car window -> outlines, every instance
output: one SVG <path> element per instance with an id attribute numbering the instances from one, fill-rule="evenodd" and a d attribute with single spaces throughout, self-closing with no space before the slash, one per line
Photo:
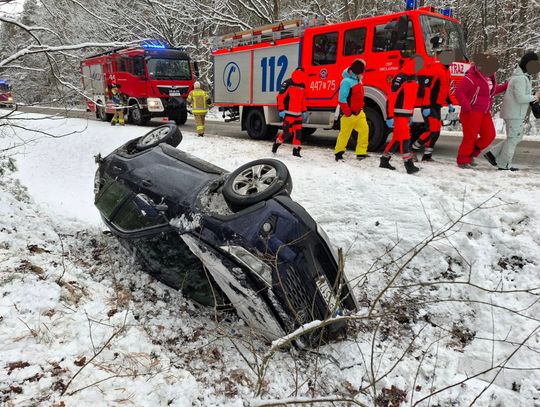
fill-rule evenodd
<path id="1" fill-rule="evenodd" d="M 409 20 L 406 42 L 398 41 L 398 21 L 391 21 L 391 22 L 375 26 L 375 31 L 373 41 L 373 52 L 383 52 L 395 50 L 403 51 L 407 51 L 410 55 L 414 54 L 416 50 L 414 32 L 412 21 Z"/>
<path id="2" fill-rule="evenodd" d="M 134 239 L 130 241 L 137 250 L 137 256 L 141 257 L 143 261 L 160 280 L 177 289 L 181 289 L 185 295 L 204 305 L 214 306 L 214 295 L 218 304 L 222 304 L 224 300 L 219 289 L 215 286 L 211 287 L 207 274 L 204 270 L 201 262 L 191 251 L 181 238 L 178 233 L 174 231 L 151 236 L 147 238 Z"/>
<path id="3" fill-rule="evenodd" d="M 123 200 L 129 196 L 131 192 L 125 187 L 121 184 L 114 181 L 110 181 L 108 185 L 106 184 L 103 188 L 103 192 L 98 197 L 96 203 L 97 208 L 99 209 L 101 213 L 106 219 L 110 219 L 111 216 L 115 209 L 120 205 Z"/>
<path id="4" fill-rule="evenodd" d="M 321 65 L 334 64 L 336 61 L 337 52 L 338 36 L 338 32 L 332 32 L 314 36 L 313 43 L 312 65 Z"/>
<path id="5" fill-rule="evenodd" d="M 166 218 L 160 214 L 156 216 L 150 216 L 147 214 L 136 205 L 135 201 L 131 200 L 122 206 L 112 221 L 115 226 L 124 231 L 134 231 L 153 227 L 161 225 L 167 224 Z"/>
<path id="6" fill-rule="evenodd" d="M 344 46 L 343 55 L 346 56 L 363 54 L 365 49 L 366 28 L 357 28 L 345 32 L 344 41 Z"/>

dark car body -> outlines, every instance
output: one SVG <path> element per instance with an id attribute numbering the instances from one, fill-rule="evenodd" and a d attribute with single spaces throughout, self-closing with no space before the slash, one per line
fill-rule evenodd
<path id="1" fill-rule="evenodd" d="M 305 209 L 293 200 L 285 190 L 235 212 L 230 209 L 223 198 L 223 186 L 231 175 L 227 171 L 164 143 L 140 151 L 135 148 L 136 138 L 122 146 L 104 158 L 98 157 L 99 168 L 96 174 L 95 203 L 106 225 L 151 273 L 166 284 L 182 290 L 186 295 L 203 304 L 218 305 L 223 302 L 230 302 L 247 323 L 269 340 L 274 340 L 313 320 L 322 320 L 357 308 L 345 276 L 339 273 L 336 257 L 325 234 Z"/>

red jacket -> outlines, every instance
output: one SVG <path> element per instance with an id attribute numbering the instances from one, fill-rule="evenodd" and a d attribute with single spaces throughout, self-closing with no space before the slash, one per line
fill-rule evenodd
<path id="1" fill-rule="evenodd" d="M 508 85 L 508 81 L 503 84 L 497 84 L 495 74 L 488 77 L 485 76 L 473 65 L 467 72 L 464 78 L 458 87 L 455 95 L 461 106 L 462 111 L 466 112 L 471 111 L 475 111 L 485 113 L 489 112 L 491 108 L 494 96 L 505 91 Z M 488 78 L 491 78 L 493 85 L 490 93 Z"/>
<path id="2" fill-rule="evenodd" d="M 409 117 L 413 115 L 418 91 L 418 85 L 416 75 L 408 75 L 405 73 L 400 73 L 392 80 L 391 91 L 388 98 L 388 118 L 391 118 L 395 116 L 400 117 Z"/>
<path id="3" fill-rule="evenodd" d="M 364 109 L 364 86 L 358 79 L 358 77 L 351 72 L 349 72 L 349 67 L 342 72 L 343 79 L 340 84 L 338 102 L 341 110 L 345 116 L 349 116 L 352 114 L 357 115 Z"/>
<path id="4" fill-rule="evenodd" d="M 428 77 L 424 77 L 424 93 L 420 103 L 421 106 L 436 106 L 440 107 L 451 103 L 450 96 L 450 72 L 448 67 L 439 62 L 435 62 L 429 66 L 429 71 L 430 75 Z"/>
<path id="5" fill-rule="evenodd" d="M 298 70 L 293 72 L 292 76 L 289 80 L 284 81 L 277 96 L 278 111 L 284 111 L 286 115 L 293 116 L 300 116 L 307 110 L 305 100 L 305 89 L 303 73 Z"/>

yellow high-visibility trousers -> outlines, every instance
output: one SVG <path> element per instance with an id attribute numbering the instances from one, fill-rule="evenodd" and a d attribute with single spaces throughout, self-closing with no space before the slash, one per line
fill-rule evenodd
<path id="1" fill-rule="evenodd" d="M 369 135 L 369 129 L 364 111 L 362 111 L 356 115 L 352 115 L 348 117 L 342 115 L 340 122 L 340 128 L 335 147 L 335 153 L 344 152 L 352 132 L 354 129 L 358 134 L 355 155 L 365 155 L 367 151 Z"/>
<path id="2" fill-rule="evenodd" d="M 203 135 L 205 130 L 205 113 L 201 114 L 197 113 L 193 113 L 195 121 L 196 131 L 198 135 Z"/>

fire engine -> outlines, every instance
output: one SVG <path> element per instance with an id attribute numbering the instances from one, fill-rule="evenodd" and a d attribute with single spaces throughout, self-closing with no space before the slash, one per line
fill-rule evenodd
<path id="1" fill-rule="evenodd" d="M 165 117 L 181 125 L 185 123 L 187 119 L 186 99 L 194 84 L 198 71 L 197 63 L 191 61 L 190 57 L 181 49 L 168 47 L 164 45 L 155 43 L 145 43 L 140 45 L 121 49 L 116 49 L 89 57 L 81 62 L 81 70 L 83 86 L 89 97 L 87 104 L 88 110 L 96 113 L 96 117 L 104 121 L 110 121 L 114 113 L 115 108 L 110 101 L 110 89 L 113 85 L 120 84 L 120 92 L 126 95 L 128 107 L 128 121 L 134 124 L 143 125 L 153 117 Z"/>
<path id="2" fill-rule="evenodd" d="M 293 70 L 299 66 L 303 67 L 309 78 L 306 87 L 308 119 L 304 124 L 303 136 L 307 137 L 319 128 L 326 129 L 336 128 L 337 121 L 339 88 L 343 70 L 359 57 L 366 61 L 366 70 L 363 80 L 365 87 L 365 111 L 370 130 L 369 138 L 371 151 L 378 149 L 385 143 L 389 130 L 385 124 L 387 99 L 392 78 L 398 73 L 401 59 L 417 54 L 422 55 L 427 62 L 435 60 L 437 50 L 443 48 L 460 50 L 465 56 L 465 43 L 461 25 L 448 11 L 439 11 L 431 7 L 422 7 L 401 12 L 334 24 L 329 24 L 316 18 L 293 20 L 227 35 L 216 38 L 212 52 L 214 65 L 213 103 L 220 108 L 227 120 L 240 120 L 241 126 L 253 140 L 274 137 L 280 125 L 277 108 L 276 95 L 283 80 L 289 78 Z M 468 60 L 464 57 L 451 66 L 451 92 L 453 92 L 469 67 Z M 442 110 L 443 118 L 455 120 L 459 111 L 458 105 L 455 113 L 449 114 L 447 108 Z M 414 122 L 423 122 L 419 107 L 415 112 Z"/>
<path id="3" fill-rule="evenodd" d="M 6 81 L 0 79 L 0 106 L 6 106 L 11 107 L 14 103 L 11 89 L 11 85 Z"/>

